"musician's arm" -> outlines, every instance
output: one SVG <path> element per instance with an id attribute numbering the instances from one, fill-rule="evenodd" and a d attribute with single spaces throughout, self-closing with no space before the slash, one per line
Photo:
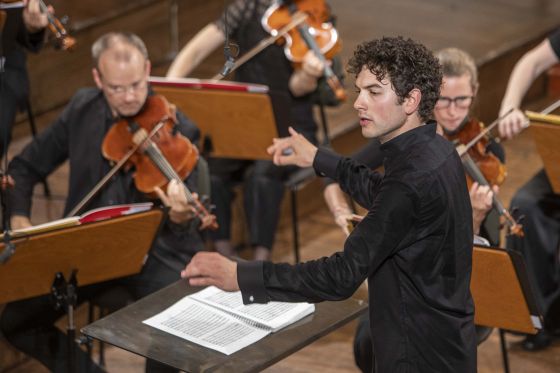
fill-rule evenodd
<path id="1" fill-rule="evenodd" d="M 224 43 L 225 37 L 224 33 L 214 23 L 210 23 L 198 32 L 182 49 L 171 65 L 166 75 L 168 77 L 184 77 L 189 75 L 207 56 Z"/>
<path id="2" fill-rule="evenodd" d="M 301 68 L 294 70 L 290 78 L 289 84 L 289 88 L 292 94 L 297 97 L 303 96 L 312 92 L 317 88 L 318 79 L 323 75 L 324 65 L 322 61 L 315 56 L 314 52 L 308 51 L 304 57 Z"/>
<path id="3" fill-rule="evenodd" d="M 528 52 L 518 61 L 513 70 L 508 83 L 507 89 L 501 104 L 500 112 L 500 116 L 504 114 L 511 109 L 516 110 L 499 123 L 500 134 L 504 137 L 510 138 L 522 130 L 526 121 L 525 117 L 519 109 L 523 98 L 534 80 L 547 69 L 559 60 L 548 38 L 547 38 L 536 47 Z"/>

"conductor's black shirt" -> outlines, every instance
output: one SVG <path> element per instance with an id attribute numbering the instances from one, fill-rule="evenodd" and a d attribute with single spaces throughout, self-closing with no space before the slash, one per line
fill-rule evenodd
<path id="1" fill-rule="evenodd" d="M 368 167 L 320 149 L 313 163 L 316 171 L 339 182 L 342 188 L 362 205 L 368 207 L 368 213 L 347 239 L 343 251 L 328 257 L 296 265 L 249 262 L 238 264 L 238 281 L 246 303 L 276 301 L 309 301 L 340 300 L 350 297 L 366 278 L 369 285 L 371 331 L 374 346 L 376 372 L 476 372 L 476 342 L 474 324 L 474 307 L 469 287 L 470 283 L 473 233 L 472 228 L 472 212 L 462 164 L 454 148 L 447 140 L 436 134 L 436 123 L 429 123 L 405 133 L 383 144 L 385 176 L 380 175 Z"/>

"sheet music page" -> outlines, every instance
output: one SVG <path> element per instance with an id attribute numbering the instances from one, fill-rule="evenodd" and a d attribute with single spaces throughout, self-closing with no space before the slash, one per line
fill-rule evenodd
<path id="1" fill-rule="evenodd" d="M 266 304 L 257 304 L 245 305 L 243 304 L 241 292 L 225 292 L 213 286 L 211 286 L 191 295 L 191 297 L 212 306 L 223 310 L 227 312 L 234 313 L 270 328 L 274 332 L 285 327 L 314 312 L 315 308 L 313 304 L 305 303 L 270 302 Z"/>
<path id="2" fill-rule="evenodd" d="M 149 319 L 143 321 L 143 323 L 203 346 L 229 355 L 261 339 L 270 333 L 270 330 L 265 330 L 238 319 L 233 316 L 195 300 L 187 296 L 162 312 Z"/>

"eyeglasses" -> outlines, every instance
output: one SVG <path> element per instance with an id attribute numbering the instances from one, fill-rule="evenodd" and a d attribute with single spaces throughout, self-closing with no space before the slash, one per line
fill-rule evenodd
<path id="1" fill-rule="evenodd" d="M 138 91 L 143 89 L 146 87 L 147 83 L 146 78 L 127 86 L 113 85 L 112 85 L 105 83 L 104 84 L 108 92 L 113 95 L 123 95 L 129 92 L 134 93 L 138 92 Z"/>
<path id="2" fill-rule="evenodd" d="M 435 107 L 437 109 L 444 109 L 450 107 L 453 102 L 456 107 L 462 109 L 469 108 L 472 103 L 474 96 L 459 96 L 452 98 L 450 97 L 440 96 L 437 101 Z"/>

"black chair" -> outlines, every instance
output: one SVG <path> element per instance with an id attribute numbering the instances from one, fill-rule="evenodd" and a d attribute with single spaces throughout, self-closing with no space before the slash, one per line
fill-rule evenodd
<path id="1" fill-rule="evenodd" d="M 124 307 L 133 301 L 132 295 L 123 287 L 118 286 L 106 291 L 89 300 L 88 311 L 88 324 L 92 324 L 95 320 L 100 319 L 117 310 Z M 104 343 L 99 340 L 99 354 L 98 365 L 105 370 L 105 356 Z M 86 344 L 87 351 L 91 359 L 93 352 L 93 340 L 83 341 Z M 98 311 L 96 316 L 96 310 Z"/>
<path id="2" fill-rule="evenodd" d="M 307 168 L 302 168 L 292 172 L 284 183 L 286 187 L 290 192 L 293 242 L 293 246 L 295 261 L 296 263 L 300 262 L 300 253 L 299 230 L 298 223 L 297 200 L 297 192 L 313 181 L 316 177 L 315 170 L 311 167 Z M 321 142 L 322 146 L 330 146 L 330 140 L 326 115 L 323 103 L 319 103 L 319 107 L 321 120 L 321 127 L 324 136 Z"/>

